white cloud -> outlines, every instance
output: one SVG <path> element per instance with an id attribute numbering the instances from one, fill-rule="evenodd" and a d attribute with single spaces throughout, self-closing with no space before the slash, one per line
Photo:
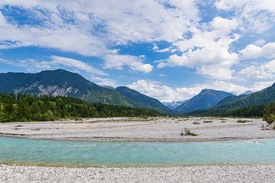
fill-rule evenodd
<path id="1" fill-rule="evenodd" d="M 102 75 L 107 75 L 104 71 L 97 69 L 82 61 L 70 58 L 57 56 L 51 56 L 50 60 L 48 61 L 40 61 L 33 59 L 29 59 L 16 61 L 12 61 L 3 59 L 1 59 L 2 62 L 7 64 L 25 67 L 30 71 L 38 71 L 48 69 L 56 69 L 61 67 L 59 66 L 64 66 L 69 68 L 82 70 L 87 72 L 91 74 Z"/>
<path id="2" fill-rule="evenodd" d="M 215 3 L 215 5 L 219 10 L 230 11 L 235 11 L 236 13 L 236 17 L 238 17 L 242 22 L 242 28 L 240 28 L 244 31 L 250 31 L 254 32 L 261 33 L 271 28 L 272 27 L 275 20 L 275 1 L 265 0 L 229 0 L 231 1 L 226 0 L 220 0 Z"/>
<path id="3" fill-rule="evenodd" d="M 19 26 L 8 23 L 0 11 L 0 27 L 1 25 L 0 34 L 0 42 L 2 43 L 0 48 L 11 48 L 27 46 L 34 46 L 52 48 L 58 49 L 64 51 L 71 52 L 75 52 L 87 56 L 100 56 L 108 51 L 102 41 L 98 38 L 90 34 L 86 31 L 81 29 L 76 25 L 57 25 L 53 22 L 48 22 L 48 25 L 44 27 L 31 25 L 27 25 Z"/>
<path id="4" fill-rule="evenodd" d="M 265 40 L 261 39 L 258 40 L 253 43 L 258 46 L 262 46 L 267 42 Z"/>
<path id="5" fill-rule="evenodd" d="M 162 102 L 180 101 L 184 100 L 189 99 L 198 94 L 204 89 L 211 89 L 232 92 L 239 94 L 248 90 L 250 89 L 239 85 L 237 85 L 233 84 L 229 82 L 219 81 L 215 81 L 207 83 L 201 84 L 196 84 L 192 87 L 186 88 L 176 88 L 174 89 L 168 86 L 159 84 L 158 82 L 147 80 L 139 80 L 127 86 L 129 87 L 151 97 L 159 99 Z M 254 87 L 253 90 L 255 89 Z"/>
<path id="6" fill-rule="evenodd" d="M 172 53 L 168 59 L 158 61 L 157 68 L 170 67 L 188 67 L 196 69 L 196 73 L 207 77 L 221 80 L 232 79 L 235 72 L 232 68 L 239 62 L 239 55 L 234 51 L 236 47 L 232 43 L 238 41 L 240 37 L 246 34 L 262 33 L 274 26 L 275 18 L 275 2 L 270 0 L 223 0 L 211 1 L 219 11 L 212 21 L 206 23 L 202 14 L 211 12 L 199 12 L 199 3 L 204 3 L 203 1 L 189 0 L 97 0 L 84 0 L 80 1 L 70 0 L 37 0 L 33 1 L 25 0 L 1 0 L 0 7 L 5 8 L 5 5 L 18 6 L 34 17 L 35 21 L 29 20 L 26 24 L 21 24 L 0 12 L 0 49 L 4 49 L 31 46 L 56 49 L 67 52 L 73 52 L 85 56 L 95 56 L 104 60 L 103 67 L 109 69 L 122 69 L 128 67 L 132 70 L 147 73 L 152 72 L 153 66 L 145 62 L 145 57 L 141 57 L 129 55 L 120 55 L 118 49 L 114 49 L 121 45 L 130 45 L 134 43 L 156 43 L 153 49 L 156 52 Z M 240 52 L 243 59 L 260 57 L 275 58 L 274 51 L 274 43 L 265 44 L 264 40 L 260 39 Z M 28 60 L 17 63 L 36 68 L 52 68 L 62 64 L 60 59 L 45 61 Z M 84 67 L 65 57 L 63 65 L 80 69 Z M 255 77 L 273 76 L 273 72 L 264 67 L 260 74 L 251 74 Z M 85 69 L 102 75 L 107 74 L 92 67 L 85 67 Z M 156 44 L 160 42 L 167 42 L 171 44 L 164 48 Z M 228 11 L 230 16 L 225 17 L 218 14 L 226 15 L 223 11 Z M 255 67 L 249 70 L 257 70 Z"/>
<path id="7" fill-rule="evenodd" d="M 154 51 L 157 52 L 161 53 L 166 52 L 168 52 L 172 49 L 168 47 L 169 48 L 160 49 L 155 45 L 153 48 Z"/>
<path id="8" fill-rule="evenodd" d="M 272 61 L 260 64 L 258 64 L 252 65 L 240 71 L 239 73 L 245 77 L 249 78 L 266 79 L 271 79 L 275 78 L 275 60 L 272 60 Z"/>
<path id="9" fill-rule="evenodd" d="M 111 86 L 112 87 L 116 87 L 117 85 L 115 80 L 108 78 L 103 78 L 93 75 L 92 77 L 91 75 L 91 80 L 95 82 L 97 84 L 102 86 L 103 85 Z"/>
<path id="10" fill-rule="evenodd" d="M 85 0 L 77 2 L 73 0 L 63 1 L 58 0 L 52 1 L 46 1 L 42 0 L 30 1 L 24 0 L 20 1 L 10 0 L 4 0 L 0 2 L 0 7 L 4 7 L 4 5 L 17 6 L 24 8 L 27 12 L 39 15 L 33 17 L 38 17 L 40 24 L 32 23 L 21 25 L 15 21 L 8 23 L 0 11 L 0 49 L 29 46 L 33 46 L 57 49 L 68 52 L 74 52 L 86 56 L 94 56 L 103 58 L 106 55 L 110 55 L 113 51 L 111 47 L 115 45 L 122 45 L 130 43 L 137 43 L 159 41 L 173 42 L 183 38 L 183 34 L 188 31 L 188 27 L 199 20 L 199 12 L 194 0 L 190 0 L 180 1 L 176 0 L 166 1 L 144 0 L 134 0 L 130 1 L 124 0 L 92 0 Z M 122 68 L 122 65 L 128 65 L 131 69 L 147 73 L 151 72 L 152 66 L 148 64 L 140 64 L 140 60 L 133 63 L 125 63 L 112 66 L 109 62 L 105 64 L 106 68 Z M 160 52 L 168 51 L 168 49 L 158 50 Z M 116 53 L 114 57 L 119 56 Z"/>
<path id="11" fill-rule="evenodd" d="M 179 41 L 173 44 L 177 49 L 183 53 L 180 56 L 176 54 L 170 56 L 168 59 L 159 61 L 158 68 L 162 68 L 167 66 L 172 67 L 178 66 L 196 68 L 198 73 L 202 75 L 216 79 L 231 79 L 233 71 L 229 68 L 238 62 L 238 56 L 236 53 L 228 51 L 232 42 L 238 40 L 239 35 L 235 34 L 231 34 L 232 31 L 238 28 L 239 22 L 235 19 L 230 20 L 219 17 L 216 17 L 210 24 L 207 30 L 202 30 L 195 28 L 190 29 L 192 32 L 192 38 Z M 221 72 L 226 71 L 223 73 Z"/>
<path id="12" fill-rule="evenodd" d="M 109 54 L 104 56 L 105 63 L 104 64 L 104 68 L 111 69 L 117 69 L 121 70 L 124 66 L 129 66 L 132 70 L 146 73 L 150 73 L 152 71 L 153 67 L 152 65 L 148 64 L 143 64 L 143 60 L 144 61 L 142 57 L 138 57 L 129 55 L 121 55 L 113 54 Z"/>
<path id="13" fill-rule="evenodd" d="M 259 91 L 266 88 L 271 86 L 271 85 L 275 83 L 275 81 L 266 81 L 262 82 L 255 82 L 253 86 L 252 91 Z"/>
<path id="14" fill-rule="evenodd" d="M 73 14 L 73 18 L 77 19 L 77 21 L 94 22 L 95 24 L 92 28 L 96 27 L 98 25 L 103 25 L 103 30 L 107 32 L 108 40 L 112 40 L 118 44 L 125 44 L 129 42 L 143 42 L 160 41 L 164 40 L 170 42 L 172 42 L 182 37 L 183 32 L 187 31 L 187 26 L 189 26 L 191 21 L 196 21 L 199 16 L 199 12 L 194 0 L 190 0 L 180 1 L 176 0 L 166 1 L 142 0 L 134 0 L 130 1 L 124 0 L 92 0 L 94 1 L 86 0 L 76 2 L 73 0 L 62 1 L 58 0 L 54 1 L 45 1 L 41 0 L 31 1 L 16 1 L 12 0 L 10 1 L 1 1 L 0 6 L 6 5 L 19 6 L 30 9 L 46 9 L 61 17 L 58 13 L 59 9 L 64 9 Z"/>
<path id="15" fill-rule="evenodd" d="M 253 44 L 248 45 L 245 49 L 241 50 L 240 52 L 242 55 L 242 59 L 250 59 L 248 58 L 255 59 L 260 57 L 271 58 L 275 58 L 275 43 L 267 43 L 267 44 L 261 47 L 257 46 Z"/>
<path id="16" fill-rule="evenodd" d="M 215 78 L 221 80 L 225 80 L 232 79 L 232 75 L 234 72 L 234 70 L 232 70 L 228 67 L 224 67 L 221 65 L 208 65 L 210 66 L 205 65 L 203 66 L 202 66 L 197 69 L 197 73 L 201 75 L 203 75 L 211 78 Z"/>
<path id="17" fill-rule="evenodd" d="M 70 67 L 73 67 L 78 69 L 83 70 L 90 73 L 101 75 L 107 75 L 106 73 L 91 66 L 81 61 L 75 59 L 63 57 L 57 56 L 52 56 L 52 61 L 48 62 L 46 62 L 50 65 L 62 65 Z"/>

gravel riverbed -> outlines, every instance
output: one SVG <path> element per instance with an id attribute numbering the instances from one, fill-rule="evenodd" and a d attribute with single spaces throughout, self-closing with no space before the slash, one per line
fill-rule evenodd
<path id="1" fill-rule="evenodd" d="M 174 182 L 226 182 L 230 183 L 235 182 L 251 183 L 255 182 L 259 183 L 270 182 L 275 182 L 274 165 L 231 166 L 200 166 L 178 167 L 142 167 L 138 168 L 134 167 L 128 168 L 109 168 L 105 167 L 99 168 L 95 168 L 91 167 L 87 168 L 75 168 L 53 167 L 23 166 L 18 166 L 0 165 L 0 182 L 5 183 L 21 182 L 24 183 L 38 182 L 59 183 L 79 182 L 82 183 L 88 182 L 99 183 L 120 183 L 125 182 L 129 183 L 134 182 L 163 183 Z"/>
<path id="2" fill-rule="evenodd" d="M 252 139 L 275 138 L 275 131 L 260 119 L 242 119 L 242 123 L 236 122 L 240 119 L 220 118 L 182 118 L 153 118 L 147 119 L 125 118 L 117 118 L 85 119 L 81 121 L 68 120 L 64 121 L 42 122 L 27 122 L 5 123 L 0 124 L 0 136 L 35 139 L 82 141 L 127 141 L 180 142 L 201 142 Z M 274 165 L 243 165 L 197 166 L 165 167 L 131 167 L 125 168 L 97 167 L 79 168 L 57 167 L 24 166 L 10 165 L 0 165 L 0 182 L 6 183 L 15 182 L 67 182 L 98 182 L 102 183 L 107 182 L 154 182 L 158 183 L 165 182 L 259 182 L 275 182 Z M 193 133 L 199 136 L 181 135 L 186 127 Z"/>

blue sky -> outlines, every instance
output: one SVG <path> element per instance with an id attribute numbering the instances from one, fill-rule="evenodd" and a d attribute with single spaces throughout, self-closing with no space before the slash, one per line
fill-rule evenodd
<path id="1" fill-rule="evenodd" d="M 227 91 L 239 94 L 248 90 L 257 91 L 269 86 L 275 81 L 275 1 L 265 0 L 211 0 L 207 1 L 199 0 L 84 0 L 80 1 L 72 0 L 1 0 L 0 5 L 0 72 L 24 72 L 35 73 L 43 70 L 64 69 L 79 73 L 87 79 L 100 85 L 121 86 L 127 86 L 147 95 L 158 99 L 163 102 L 189 99 L 205 88 Z"/>

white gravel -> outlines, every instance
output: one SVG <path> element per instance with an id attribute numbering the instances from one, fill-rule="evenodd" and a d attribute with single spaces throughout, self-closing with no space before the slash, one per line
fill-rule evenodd
<path id="1" fill-rule="evenodd" d="M 117 118 L 85 119 L 82 121 L 66 121 L 44 122 L 22 123 L 6 123 L 0 124 L 0 136 L 14 137 L 40 139 L 59 140 L 84 141 L 164 141 L 168 142 L 179 141 L 183 142 L 188 141 L 218 141 L 242 139 L 250 139 L 275 138 L 275 129 L 262 130 L 262 126 L 266 126 L 268 124 L 260 119 L 242 119 L 248 122 L 242 123 L 237 123 L 237 119 L 225 118 L 227 119 L 215 118 L 185 118 L 153 118 L 149 120 L 130 118 Z M 188 128 L 193 133 L 198 134 L 198 136 L 190 136 L 180 135 L 184 128 Z"/>
<path id="2" fill-rule="evenodd" d="M 88 168 L 74 168 L 52 167 L 17 166 L 0 165 L 0 183 L 10 183 L 17 182 L 28 183 L 35 182 L 60 183 L 79 182 L 83 183 L 87 182 L 100 183 L 120 183 L 125 182 L 129 183 L 134 182 L 148 182 L 152 183 L 183 182 L 229 182 L 227 183 L 237 182 L 250 183 L 255 182 L 259 183 L 270 182 L 275 182 L 274 165 L 235 166 L 201 166 L 179 167 L 173 167 L 165 168 L 161 167 L 155 168 L 95 168 L 92 167 Z"/>

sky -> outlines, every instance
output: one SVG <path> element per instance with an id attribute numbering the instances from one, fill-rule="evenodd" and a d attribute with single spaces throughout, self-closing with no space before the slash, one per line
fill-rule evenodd
<path id="1" fill-rule="evenodd" d="M 203 89 L 213 89 L 240 94 L 248 90 L 257 91 L 272 85 L 275 81 L 275 1 L 267 0 L 138 0 L 15 0 L 0 0 L 0 73 L 19 72 L 35 73 L 45 70 L 64 69 L 81 74 L 85 78 L 99 85 L 106 85 L 114 87 L 125 86 L 157 99 L 163 102 L 180 101 L 188 99 L 196 95 Z"/>

